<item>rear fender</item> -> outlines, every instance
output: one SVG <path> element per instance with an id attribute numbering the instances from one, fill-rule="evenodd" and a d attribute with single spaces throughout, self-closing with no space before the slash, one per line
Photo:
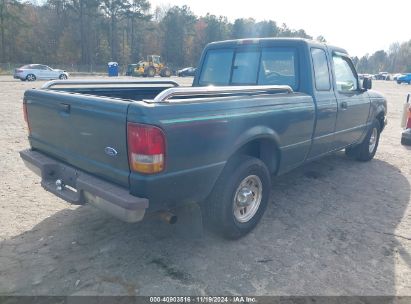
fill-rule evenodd
<path id="1" fill-rule="evenodd" d="M 264 161 L 272 174 L 277 172 L 280 158 L 280 139 L 277 133 L 273 130 L 267 127 L 263 126 L 255 126 L 242 134 L 236 141 L 229 155 L 229 159 L 234 155 L 242 151 L 246 147 L 254 142 L 260 142 L 260 155 L 257 157 Z M 273 151 L 272 156 L 269 151 Z"/>

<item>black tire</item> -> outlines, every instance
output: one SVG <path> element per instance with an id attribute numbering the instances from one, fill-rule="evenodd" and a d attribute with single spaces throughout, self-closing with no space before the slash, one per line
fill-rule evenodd
<path id="1" fill-rule="evenodd" d="M 36 80 L 36 76 L 33 74 L 29 74 L 26 76 L 26 80 L 29 81 L 35 81 Z"/>
<path id="2" fill-rule="evenodd" d="M 401 139 L 401 144 L 404 145 L 411 146 L 411 129 L 406 129 L 406 130 L 402 132 Z"/>
<path id="3" fill-rule="evenodd" d="M 66 80 L 68 78 L 67 75 L 63 74 L 62 73 L 59 77 L 60 80 Z"/>
<path id="4" fill-rule="evenodd" d="M 162 70 L 160 74 L 161 77 L 170 77 L 171 75 L 171 70 L 169 68 L 166 68 L 162 69 Z"/>
<path id="5" fill-rule="evenodd" d="M 379 140 L 380 136 L 381 128 L 379 121 L 375 118 L 371 127 L 368 131 L 363 141 L 359 144 L 355 146 L 351 147 L 347 147 L 345 150 L 346 155 L 359 161 L 369 161 L 374 158 L 376 152 L 379 144 Z M 375 140 L 373 147 L 371 147 L 371 139 Z"/>
<path id="6" fill-rule="evenodd" d="M 155 68 L 151 66 L 149 67 L 147 67 L 145 71 L 145 76 L 150 77 L 154 77 L 156 72 L 155 73 Z"/>
<path id="7" fill-rule="evenodd" d="M 237 239 L 249 233 L 259 222 L 268 204 L 271 190 L 271 180 L 269 172 L 265 164 L 258 159 L 248 156 L 241 155 L 233 157 L 226 165 L 223 171 L 218 179 L 210 196 L 204 204 L 206 218 L 205 216 L 206 225 L 216 232 L 229 239 Z M 253 216 L 246 221 L 239 221 L 235 213 L 234 207 L 240 208 L 235 198 L 240 196 L 239 192 L 241 183 L 249 179 L 255 180 L 257 176 L 261 186 L 261 194 L 259 195 L 252 191 L 250 198 L 261 197 L 259 205 L 254 209 L 255 211 L 248 214 Z M 249 210 L 253 210 L 250 206 Z"/>

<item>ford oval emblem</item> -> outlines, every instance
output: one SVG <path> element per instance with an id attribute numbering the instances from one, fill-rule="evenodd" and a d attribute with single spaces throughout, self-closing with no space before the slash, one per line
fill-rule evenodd
<path id="1" fill-rule="evenodd" d="M 111 147 L 105 147 L 104 150 L 105 154 L 107 154 L 109 156 L 114 157 L 118 154 L 117 150 Z"/>

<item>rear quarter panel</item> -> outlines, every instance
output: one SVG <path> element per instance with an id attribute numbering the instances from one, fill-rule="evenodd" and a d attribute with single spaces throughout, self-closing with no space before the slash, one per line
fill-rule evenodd
<path id="1" fill-rule="evenodd" d="M 270 95 L 202 99 L 197 102 L 184 103 L 156 104 L 144 105 L 140 103 L 130 104 L 127 121 L 157 125 L 164 130 L 167 143 L 166 168 L 163 173 L 153 176 L 146 176 L 131 172 L 130 179 L 131 193 L 150 198 L 150 207 L 155 209 L 160 203 L 168 201 L 173 204 L 185 201 L 200 201 L 208 195 L 227 160 L 240 148 L 248 142 L 258 138 L 268 138 L 276 143 L 281 152 L 281 158 L 279 172 L 287 171 L 301 164 L 305 159 L 311 143 L 315 113 L 315 109 L 312 97 L 301 93 Z"/>

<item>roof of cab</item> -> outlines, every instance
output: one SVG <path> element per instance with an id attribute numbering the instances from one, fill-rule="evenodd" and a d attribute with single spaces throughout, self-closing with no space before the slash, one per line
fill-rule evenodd
<path id="1" fill-rule="evenodd" d="M 321 46 L 325 46 L 332 51 L 348 54 L 348 53 L 345 49 L 316 41 L 308 39 L 300 38 L 247 38 L 245 39 L 240 39 L 212 42 L 207 45 L 207 48 L 212 48 L 227 47 L 241 45 L 266 44 L 274 43 L 277 44 L 302 45 L 305 45 L 309 47 Z"/>

